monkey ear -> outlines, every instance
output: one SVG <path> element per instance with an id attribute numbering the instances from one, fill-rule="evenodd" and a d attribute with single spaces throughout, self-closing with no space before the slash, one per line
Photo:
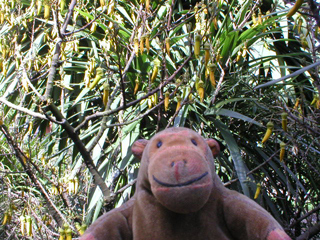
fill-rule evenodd
<path id="1" fill-rule="evenodd" d="M 221 150 L 222 152 L 225 148 L 221 142 L 215 139 L 206 139 L 206 141 L 211 150 L 214 157 L 218 156 L 220 152 Z"/>
<path id="2" fill-rule="evenodd" d="M 140 160 L 142 157 L 142 155 L 146 145 L 147 145 L 148 141 L 149 140 L 142 139 L 138 139 L 140 140 L 135 141 L 132 146 L 131 149 L 131 150 L 135 157 L 139 158 Z"/>

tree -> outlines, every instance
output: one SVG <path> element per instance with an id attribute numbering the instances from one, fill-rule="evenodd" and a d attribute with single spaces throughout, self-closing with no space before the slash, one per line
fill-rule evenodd
<path id="1" fill-rule="evenodd" d="M 217 172 L 226 185 L 254 199 L 259 184 L 262 192 L 255 199 L 273 214 L 291 236 L 309 239 L 319 235 L 318 216 L 320 204 L 318 183 L 320 179 L 319 154 L 319 110 L 320 106 L 319 51 L 319 4 L 311 0 L 303 4 L 292 17 L 285 16 L 293 5 L 269 1 L 148 1 L 81 1 L 69 0 L 12 1 L 2 0 L 0 18 L 1 30 L 0 35 L 1 65 L 0 82 L 1 132 L 1 178 L 4 193 L 1 198 L 0 208 L 4 215 L 1 235 L 10 236 L 31 235 L 31 228 L 35 239 L 50 239 L 64 234 L 76 236 L 102 213 L 121 204 L 133 194 L 139 163 L 131 156 L 130 147 L 137 138 L 148 138 L 161 129 L 171 126 L 186 126 L 201 132 L 204 137 L 216 137 L 228 147 L 217 160 Z M 273 122 L 272 135 L 265 143 L 261 143 L 268 122 Z M 9 227 L 20 225 L 21 229 Z"/>

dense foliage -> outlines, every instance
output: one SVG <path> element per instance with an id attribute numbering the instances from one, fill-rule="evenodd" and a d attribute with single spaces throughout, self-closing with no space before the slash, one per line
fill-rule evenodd
<path id="1" fill-rule="evenodd" d="M 0 208 L 2 225 L 0 231 L 0 239 L 28 237 L 32 235 L 34 239 L 75 238 L 102 213 L 120 205 L 132 195 L 139 165 L 130 152 L 130 145 L 139 138 L 149 138 L 161 129 L 172 126 L 185 126 L 197 130 L 205 137 L 215 137 L 227 147 L 216 160 L 217 172 L 226 186 L 241 192 L 254 199 L 272 213 L 294 239 L 310 239 L 319 237 L 320 183 L 320 106 L 319 49 L 320 7 L 316 1 L 308 0 L 291 16 L 286 15 L 295 2 L 222 0 L 218 1 L 172 0 L 111 1 L 67 0 L 0 0 L 0 116 L 0 175 L 1 187 Z M 270 138 L 262 143 L 266 131 L 271 133 Z"/>

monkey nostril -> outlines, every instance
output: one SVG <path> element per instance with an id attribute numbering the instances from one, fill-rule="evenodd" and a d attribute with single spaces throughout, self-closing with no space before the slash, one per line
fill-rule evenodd
<path id="1" fill-rule="evenodd" d="M 183 160 L 184 164 L 187 164 L 187 160 Z"/>
<path id="2" fill-rule="evenodd" d="M 171 164 L 171 166 L 172 168 L 175 164 L 173 161 Z"/>

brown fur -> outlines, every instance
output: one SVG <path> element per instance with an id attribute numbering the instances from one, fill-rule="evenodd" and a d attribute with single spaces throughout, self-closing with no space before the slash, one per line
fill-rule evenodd
<path id="1" fill-rule="evenodd" d="M 237 192 L 226 189 L 216 174 L 214 164 L 214 157 L 220 152 L 219 144 L 213 139 L 204 139 L 194 131 L 184 128 L 170 128 L 155 135 L 150 141 L 144 140 L 137 140 L 132 147 L 132 152 L 136 157 L 141 158 L 141 162 L 135 195 L 126 203 L 120 207 L 109 212 L 100 217 L 86 232 L 80 239 L 85 240 L 124 240 L 128 239 L 143 240 L 211 240 L 243 239 L 252 240 L 256 239 L 279 240 L 286 240 L 290 239 L 273 217 L 266 211 L 252 200 Z"/>

